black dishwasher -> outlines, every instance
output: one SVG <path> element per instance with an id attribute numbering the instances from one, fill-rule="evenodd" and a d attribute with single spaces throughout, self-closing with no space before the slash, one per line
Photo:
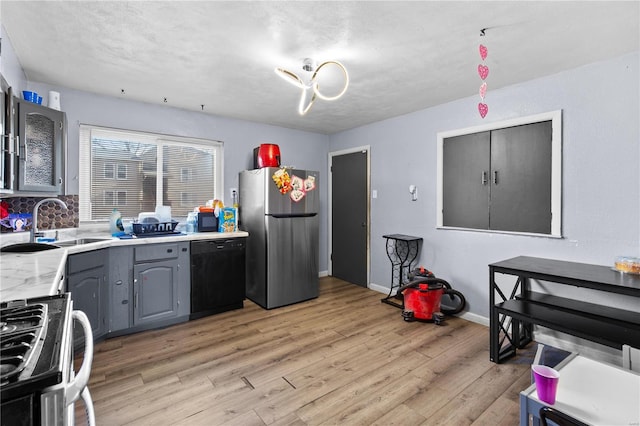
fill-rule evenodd
<path id="1" fill-rule="evenodd" d="M 242 308 L 245 295 L 245 276 L 246 238 L 223 239 L 195 241 L 191 241 L 191 310 L 190 319 L 195 319 L 222 312 Z"/>

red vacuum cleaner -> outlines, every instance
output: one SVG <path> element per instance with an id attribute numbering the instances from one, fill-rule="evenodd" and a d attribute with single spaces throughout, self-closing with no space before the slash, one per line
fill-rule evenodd
<path id="1" fill-rule="evenodd" d="M 423 267 L 419 267 L 409 274 L 410 282 L 399 288 L 397 293 L 402 293 L 404 305 L 402 315 L 405 321 L 416 321 L 433 322 L 437 325 L 441 325 L 444 320 L 444 315 L 453 315 L 462 311 L 466 305 L 466 301 L 463 295 L 459 292 L 451 288 L 450 284 L 444 280 L 436 277 L 432 272 L 427 270 Z M 446 295 L 445 299 L 445 303 L 442 303 L 443 295 Z"/>

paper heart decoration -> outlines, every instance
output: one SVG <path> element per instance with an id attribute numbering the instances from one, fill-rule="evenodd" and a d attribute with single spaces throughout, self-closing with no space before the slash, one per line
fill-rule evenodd
<path id="1" fill-rule="evenodd" d="M 479 94 L 482 100 L 484 100 L 486 94 L 487 88 L 487 83 L 485 82 L 483 82 L 479 90 Z"/>
<path id="2" fill-rule="evenodd" d="M 487 48 L 484 45 L 480 44 L 479 46 L 479 50 L 480 56 L 483 61 L 486 59 L 488 52 Z"/>
<path id="3" fill-rule="evenodd" d="M 483 117 L 484 119 L 488 112 L 488 105 L 487 105 L 483 103 L 479 103 L 478 106 L 478 110 L 482 119 Z"/>
<path id="4" fill-rule="evenodd" d="M 481 64 L 479 65 L 478 66 L 478 73 L 481 79 L 484 80 L 487 78 L 489 71 L 489 67 Z"/>

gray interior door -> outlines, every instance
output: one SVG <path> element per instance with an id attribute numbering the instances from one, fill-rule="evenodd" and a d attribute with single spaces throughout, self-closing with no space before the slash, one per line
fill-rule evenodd
<path id="1" fill-rule="evenodd" d="M 551 173 L 552 125 L 551 121 L 536 123 L 491 131 L 491 199 L 489 229 L 550 234 L 551 230 Z"/>
<path id="2" fill-rule="evenodd" d="M 331 192 L 332 196 L 332 230 L 331 265 L 332 276 L 336 277 L 360 286 L 367 287 L 367 275 L 368 203 L 367 166 L 367 150 L 334 156 L 331 164 L 332 182 Z"/>
<path id="3" fill-rule="evenodd" d="M 480 229 L 489 229 L 489 185 L 490 163 L 490 132 L 485 132 L 446 138 L 443 143 L 443 225 L 447 226 Z"/>

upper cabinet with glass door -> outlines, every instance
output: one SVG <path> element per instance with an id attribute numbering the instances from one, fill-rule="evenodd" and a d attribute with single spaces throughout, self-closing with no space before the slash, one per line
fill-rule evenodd
<path id="1" fill-rule="evenodd" d="M 16 98 L 15 103 L 17 122 L 17 132 L 16 139 L 18 143 L 17 161 L 18 163 L 17 190 L 21 192 L 43 192 L 55 194 L 64 194 L 64 147 L 66 140 L 66 117 L 64 112 L 59 111 Z"/>

